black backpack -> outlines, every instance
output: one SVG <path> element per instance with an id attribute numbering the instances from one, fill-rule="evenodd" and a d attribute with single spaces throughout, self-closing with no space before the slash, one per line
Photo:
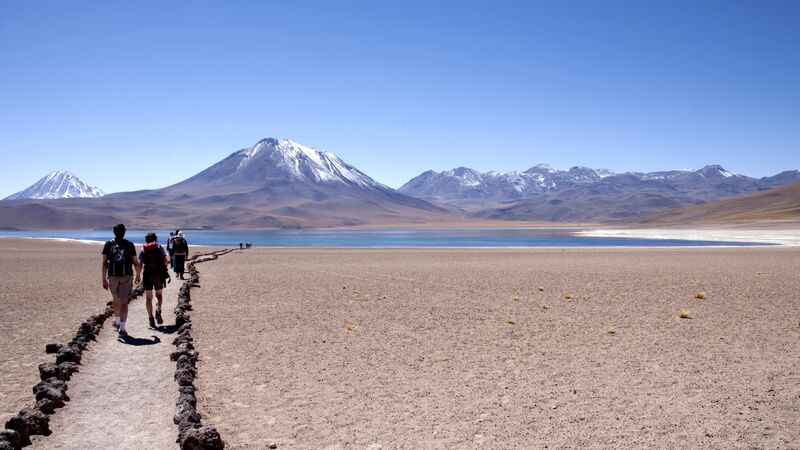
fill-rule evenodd
<path id="1" fill-rule="evenodd" d="M 124 240 L 120 241 L 114 240 L 110 241 L 110 245 L 107 257 L 109 276 L 119 276 L 130 275 L 130 269 L 126 270 L 127 266 L 126 261 L 127 259 L 125 250 L 127 241 Z"/>
<path id="2" fill-rule="evenodd" d="M 176 252 L 185 253 L 189 252 L 188 251 L 188 247 L 187 242 L 183 237 L 176 237 L 174 241 L 174 247 L 173 247 Z"/>

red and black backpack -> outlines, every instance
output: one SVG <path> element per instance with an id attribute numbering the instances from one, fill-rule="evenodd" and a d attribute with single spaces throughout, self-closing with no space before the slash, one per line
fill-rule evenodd
<path id="1" fill-rule="evenodd" d="M 164 259 L 160 245 L 156 241 L 143 245 L 144 257 L 142 263 L 147 271 L 160 274 L 165 266 Z"/>

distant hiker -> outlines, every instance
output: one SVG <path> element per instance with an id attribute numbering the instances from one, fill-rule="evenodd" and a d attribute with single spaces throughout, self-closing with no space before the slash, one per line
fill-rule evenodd
<path id="1" fill-rule="evenodd" d="M 167 242 L 167 250 L 169 254 L 170 261 L 169 262 L 170 268 L 174 268 L 174 255 L 175 251 L 174 246 L 174 237 L 176 233 L 177 232 L 170 232 L 169 236 L 170 236 Z"/>
<path id="2" fill-rule="evenodd" d="M 244 247 L 242 242 L 240 242 L 239 247 L 240 245 L 240 249 L 241 251 Z"/>
<path id="3" fill-rule="evenodd" d="M 180 279 L 184 280 L 184 276 L 185 266 L 184 268 L 185 261 L 188 256 L 188 244 L 182 232 L 178 230 L 177 235 L 174 239 L 175 259 L 174 271 L 178 275 Z"/>
<path id="4" fill-rule="evenodd" d="M 114 239 L 106 242 L 102 251 L 102 282 L 103 288 L 111 292 L 114 318 L 112 323 L 118 331 L 119 337 L 127 337 L 125 326 L 128 312 L 128 303 L 133 285 L 140 283 L 141 265 L 137 257 L 134 244 L 124 238 L 126 230 L 124 224 L 119 224 L 113 227 Z M 133 271 L 134 267 L 136 274 L 133 280 Z"/>
<path id="5" fill-rule="evenodd" d="M 145 236 L 145 244 L 142 250 L 139 254 L 139 259 L 144 268 L 142 281 L 146 296 L 146 306 L 150 328 L 156 328 L 156 321 L 160 326 L 163 322 L 161 311 L 163 300 L 162 290 L 167 282 L 170 278 L 167 266 L 168 261 L 164 248 L 158 243 L 156 234 L 151 232 Z M 153 290 L 157 299 L 157 304 L 154 318 L 152 304 Z"/>

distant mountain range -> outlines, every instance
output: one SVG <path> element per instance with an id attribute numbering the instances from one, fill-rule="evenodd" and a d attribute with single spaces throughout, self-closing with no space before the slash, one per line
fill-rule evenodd
<path id="1" fill-rule="evenodd" d="M 105 193 L 96 187 L 90 184 L 81 178 L 67 171 L 53 171 L 29 187 L 21 191 L 7 197 L 3 200 L 34 199 L 88 198 L 102 197 Z"/>
<path id="2" fill-rule="evenodd" d="M 286 139 L 267 138 L 236 152 L 188 179 L 160 189 L 117 193 L 95 198 L 68 198 L 56 200 L 17 199 L 0 202 L 0 227 L 26 229 L 49 228 L 92 228 L 122 222 L 130 227 L 233 228 L 318 227 L 444 224 L 467 224 L 476 220 L 571 222 L 599 222 L 630 221 L 670 209 L 700 204 L 757 192 L 800 180 L 800 172 L 795 170 L 757 179 L 733 173 L 715 164 L 696 170 L 676 170 L 648 173 L 614 173 L 608 170 L 577 167 L 562 171 L 540 164 L 522 172 L 482 173 L 464 167 L 444 172 L 427 171 L 395 190 L 379 183 L 332 153 L 308 147 Z M 89 185 L 75 192 L 92 193 Z M 54 175 L 50 183 L 62 186 Z M 51 192 L 42 184 L 40 192 Z"/>
<path id="3" fill-rule="evenodd" d="M 675 170 L 647 173 L 632 172 L 616 174 L 608 170 L 575 167 L 563 172 L 541 164 L 522 172 L 511 172 L 504 174 L 493 172 L 482 173 L 464 167 L 439 173 L 428 171 L 411 180 L 400 188 L 400 192 L 433 202 L 455 205 L 468 210 L 470 217 L 483 219 L 588 222 L 607 222 L 643 216 L 661 210 L 699 204 L 756 192 L 800 180 L 800 174 L 797 170 L 787 171 L 774 176 L 757 179 L 731 172 L 718 165 L 709 165 L 697 170 Z"/>
<path id="4" fill-rule="evenodd" d="M 463 167 L 441 172 L 427 171 L 414 178 L 402 186 L 399 191 L 412 196 L 428 200 L 464 205 L 482 203 L 489 201 L 508 201 L 532 196 L 543 192 L 561 189 L 571 186 L 594 183 L 615 174 L 609 170 L 601 169 L 596 170 L 584 167 L 574 167 L 566 171 L 556 170 L 545 164 L 539 164 L 523 172 L 516 171 L 501 173 L 493 171 L 482 173 L 472 169 Z"/>

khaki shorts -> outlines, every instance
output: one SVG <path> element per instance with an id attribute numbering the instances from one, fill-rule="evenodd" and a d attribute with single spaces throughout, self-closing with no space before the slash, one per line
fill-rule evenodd
<path id="1" fill-rule="evenodd" d="M 109 290 L 111 293 L 113 298 L 118 299 L 116 298 L 128 300 L 129 299 L 133 284 L 133 279 L 132 275 L 128 275 L 124 276 L 109 276 Z"/>

